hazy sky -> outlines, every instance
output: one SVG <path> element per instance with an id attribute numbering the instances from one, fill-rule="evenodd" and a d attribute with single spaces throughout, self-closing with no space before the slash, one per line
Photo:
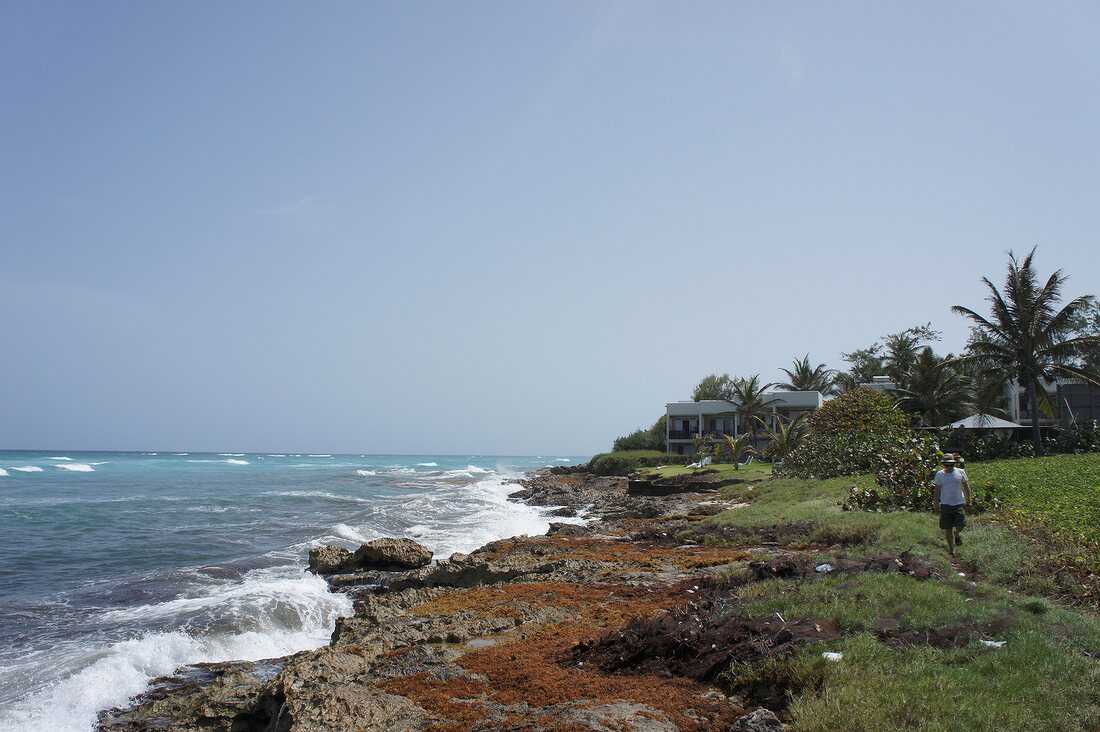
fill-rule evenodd
<path id="1" fill-rule="evenodd" d="M 795 357 L 844 368 L 839 354 L 929 320 L 945 334 L 938 352 L 961 350 L 968 326 L 948 309 L 958 303 L 986 311 L 981 276 L 1002 282 L 1009 248 L 1023 254 L 1035 246 L 1042 275 L 1062 267 L 1070 276 L 1067 296 L 1100 292 L 1100 7 L 1097 3 L 545 2 L 34 2 L 0 4 L 0 448 L 247 450 L 400 453 L 588 454 L 608 448 L 615 437 L 650 424 L 709 372 L 777 379 Z"/>

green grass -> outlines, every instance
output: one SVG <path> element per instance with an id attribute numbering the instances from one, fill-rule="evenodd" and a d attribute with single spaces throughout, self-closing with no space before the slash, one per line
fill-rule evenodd
<path id="1" fill-rule="evenodd" d="M 1026 528 L 1038 528 L 1048 531 L 1055 540 L 1065 544 L 1066 559 L 1071 563 L 1089 565 L 1095 570 L 1100 569 L 1097 551 L 1100 547 L 1100 453 L 991 461 L 968 466 L 971 488 L 981 494 L 987 493 L 1000 500 L 1002 508 L 1016 525 Z"/>
<path id="2" fill-rule="evenodd" d="M 910 550 L 917 553 L 947 555 L 944 540 L 933 515 L 907 512 L 880 513 L 842 510 L 841 505 L 853 485 L 863 488 L 874 484 L 871 476 L 850 476 L 826 480 L 776 479 L 744 486 L 738 485 L 722 488 L 723 495 L 732 500 L 749 501 L 749 505 L 721 513 L 710 520 L 723 526 L 765 527 L 780 524 L 811 524 L 804 538 L 806 542 L 827 545 L 838 543 L 863 543 L 876 546 L 878 550 L 899 552 Z"/>
<path id="3" fill-rule="evenodd" d="M 701 468 L 691 468 L 681 465 L 675 465 L 641 469 L 639 472 L 646 476 L 661 479 L 669 478 L 681 475 L 703 475 L 712 474 L 724 477 L 739 477 L 749 480 L 758 480 L 764 477 L 769 477 L 772 473 L 771 463 L 754 462 L 746 466 L 736 466 L 731 463 L 712 464 Z"/>
<path id="4" fill-rule="evenodd" d="M 983 517 L 972 518 L 954 567 L 933 513 L 843 511 L 840 505 L 852 486 L 873 486 L 870 475 L 826 480 L 776 479 L 722 489 L 726 498 L 748 500 L 750 505 L 720 513 L 709 520 L 722 526 L 769 527 L 785 524 L 803 525 L 808 544 L 845 543 L 845 549 L 821 549 L 814 561 L 832 556 L 911 552 L 927 557 L 945 579 L 920 581 L 906 575 L 871 573 L 751 582 L 737 588 L 743 610 L 751 615 L 781 614 L 785 618 L 822 618 L 834 621 L 844 634 L 837 642 L 805 648 L 796 656 L 729 670 L 729 677 L 742 685 L 759 679 L 791 688 L 788 711 L 793 730 L 981 730 L 1100 729 L 1100 662 L 1085 655 L 1100 652 L 1100 619 L 1064 608 L 1048 598 L 1064 595 L 1063 580 L 1039 570 L 1045 549 L 1019 532 Z M 999 461 L 967 467 L 975 490 L 992 480 L 1007 509 L 1036 522 L 1089 527 L 1100 511 L 1092 505 L 1100 479 L 1091 477 L 1100 456 L 1066 456 L 1052 459 Z M 879 617 L 899 617 L 902 629 L 915 630 L 972 623 L 986 640 L 1006 641 L 1002 648 L 989 649 L 976 638 L 966 645 L 941 650 L 928 646 L 894 648 L 877 638 L 873 621 Z M 1053 480 L 1093 515 L 1078 517 L 1047 486 Z M 1010 610 L 1015 624 L 996 630 L 987 621 Z M 828 662 L 820 654 L 826 650 L 843 652 L 842 662 Z M 976 568 L 981 581 L 971 583 L 971 568 Z"/>

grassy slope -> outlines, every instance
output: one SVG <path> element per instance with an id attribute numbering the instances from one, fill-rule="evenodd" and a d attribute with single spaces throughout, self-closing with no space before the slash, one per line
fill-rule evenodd
<path id="1" fill-rule="evenodd" d="M 714 521 L 726 525 L 757 526 L 810 522 L 806 541 L 825 543 L 865 540 L 870 546 L 848 549 L 853 554 L 911 551 L 929 557 L 946 579 L 921 582 L 907 576 L 868 573 L 804 581 L 776 580 L 744 586 L 749 613 L 831 618 L 847 633 L 840 641 L 779 663 L 783 669 L 741 669 L 745 673 L 787 676 L 796 690 L 789 709 L 795 729 L 810 730 L 932 729 L 939 730 L 1090 729 L 1100 725 L 1100 662 L 1086 654 L 1100 652 L 1100 620 L 1062 607 L 1039 596 L 1054 593 L 1053 579 L 1032 569 L 1040 562 L 1039 549 L 1015 532 L 983 519 L 973 520 L 957 566 L 950 561 L 934 518 L 931 514 L 844 512 L 839 506 L 851 484 L 870 485 L 869 476 L 823 481 L 776 480 L 726 489 L 731 498 L 750 498 L 751 505 L 715 516 Z M 903 627 L 916 630 L 948 625 L 973 625 L 985 640 L 1005 642 L 996 650 L 975 639 L 968 644 L 945 650 L 925 646 L 897 649 L 882 644 L 875 634 L 874 618 L 900 616 Z M 995 462 L 985 466 L 967 466 L 975 486 L 985 473 L 1003 469 Z M 994 629 L 988 621 L 1010 610 L 1014 619 L 1011 627 Z M 838 663 L 823 661 L 821 650 L 843 651 L 844 659 Z M 973 568 L 982 579 L 975 583 L 957 572 Z M 835 549 L 821 555 L 822 560 L 836 553 Z"/>
<path id="2" fill-rule="evenodd" d="M 639 471 L 642 475 L 663 479 L 685 474 L 690 475 L 697 475 L 712 474 L 724 477 L 739 477 L 749 480 L 754 480 L 771 475 L 772 469 L 771 463 L 753 462 L 746 466 L 736 466 L 731 463 L 712 464 L 702 468 L 691 468 L 686 466 L 676 465 L 653 468 L 645 468 Z"/>

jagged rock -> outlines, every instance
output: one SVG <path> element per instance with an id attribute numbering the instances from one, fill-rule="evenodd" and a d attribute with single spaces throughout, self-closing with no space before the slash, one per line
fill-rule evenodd
<path id="1" fill-rule="evenodd" d="M 407 538 L 381 538 L 362 544 L 351 557 L 345 566 L 351 569 L 414 569 L 430 564 L 433 554 L 431 550 L 415 541 Z"/>
<path id="2" fill-rule="evenodd" d="M 319 548 L 311 549 L 309 553 L 309 570 L 315 574 L 324 575 L 336 574 L 342 571 L 352 554 L 348 549 L 335 545 L 329 545 Z"/>
<path id="3" fill-rule="evenodd" d="M 731 728 L 731 732 L 782 732 L 787 728 L 770 710 L 763 708 L 758 708 L 751 713 L 736 720 Z"/>
<path id="4" fill-rule="evenodd" d="M 550 524 L 546 535 L 557 536 L 580 536 L 586 534 L 588 529 L 582 525 L 552 522 Z"/>
<path id="5" fill-rule="evenodd" d="M 338 729 L 387 729 L 422 730 L 439 721 L 409 699 L 387 693 L 372 684 L 368 664 L 362 655 L 326 649 L 297 653 L 289 659 L 285 668 L 270 684 L 264 710 L 278 709 L 273 717 L 266 720 L 259 715 L 253 720 L 267 726 L 252 727 L 277 732 L 325 732 Z"/>

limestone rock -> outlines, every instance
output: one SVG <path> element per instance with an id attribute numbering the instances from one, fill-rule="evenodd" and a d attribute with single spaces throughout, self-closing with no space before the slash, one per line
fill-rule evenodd
<path id="1" fill-rule="evenodd" d="M 431 550 L 415 541 L 407 538 L 381 538 L 362 544 L 351 557 L 346 566 L 352 569 L 413 569 L 425 566 L 431 563 L 433 554 Z"/>
<path id="2" fill-rule="evenodd" d="M 309 570 L 320 575 L 336 574 L 342 571 L 347 561 L 351 557 L 351 553 L 348 549 L 335 545 L 330 545 L 318 548 L 311 549 L 309 553 Z"/>
<path id="3" fill-rule="evenodd" d="M 731 728 L 731 732 L 782 732 L 787 728 L 770 710 L 763 708 L 758 708 L 751 713 L 736 720 Z"/>

